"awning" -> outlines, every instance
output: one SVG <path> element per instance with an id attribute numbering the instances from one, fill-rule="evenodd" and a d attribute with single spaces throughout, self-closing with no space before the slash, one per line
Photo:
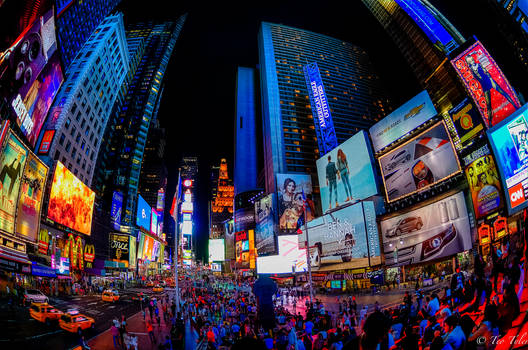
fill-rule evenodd
<path id="1" fill-rule="evenodd" d="M 27 254 L 19 251 L 13 250 L 3 246 L 0 246 L 0 258 L 2 258 L 26 264 L 31 264 L 31 263 L 28 258 Z"/>
<path id="2" fill-rule="evenodd" d="M 36 276 L 47 277 L 56 277 L 56 271 L 50 267 L 39 264 L 35 262 L 32 262 L 32 275 Z"/>

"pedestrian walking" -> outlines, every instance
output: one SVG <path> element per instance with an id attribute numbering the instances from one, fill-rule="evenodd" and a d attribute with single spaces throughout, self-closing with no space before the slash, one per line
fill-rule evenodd
<path id="1" fill-rule="evenodd" d="M 156 343 L 156 340 L 154 335 L 152 323 L 149 321 L 147 321 L 147 331 L 149 335 L 149 337 L 152 343 Z"/>
<path id="2" fill-rule="evenodd" d="M 138 350 L 138 339 L 136 334 L 131 334 L 130 339 L 130 345 L 134 350 Z"/>
<path id="3" fill-rule="evenodd" d="M 120 346 L 119 341 L 119 331 L 117 327 L 116 327 L 114 323 L 111 327 L 111 332 L 113 339 L 114 348 L 117 349 L 119 349 Z"/>

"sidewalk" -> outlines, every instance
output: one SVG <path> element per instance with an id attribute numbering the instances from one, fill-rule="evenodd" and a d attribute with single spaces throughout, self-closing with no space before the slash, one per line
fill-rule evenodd
<path id="1" fill-rule="evenodd" d="M 154 333 L 156 340 L 156 344 L 152 343 L 146 329 L 146 323 L 143 319 L 141 311 L 127 319 L 127 329 L 129 333 L 137 334 L 138 340 L 138 349 L 145 350 L 158 349 L 159 343 L 163 344 L 167 335 L 170 337 L 170 333 L 171 325 L 169 320 L 166 325 L 162 313 L 160 310 L 161 323 L 161 327 L 158 327 L 157 322 L 153 322 Z M 108 330 L 89 340 L 88 344 L 92 350 L 107 350 L 114 349 L 113 339 L 109 328 Z M 150 319 L 148 315 L 148 309 L 147 312 L 146 320 Z"/>

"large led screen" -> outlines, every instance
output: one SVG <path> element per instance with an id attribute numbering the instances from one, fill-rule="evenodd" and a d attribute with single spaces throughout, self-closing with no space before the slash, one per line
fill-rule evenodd
<path id="1" fill-rule="evenodd" d="M 123 197 L 122 193 L 115 191 L 114 190 L 112 198 L 111 211 L 111 221 L 113 225 L 114 229 L 119 230 L 120 228 L 121 219 L 123 202 Z"/>
<path id="2" fill-rule="evenodd" d="M 209 242 L 209 263 L 211 263 L 215 261 L 224 261 L 225 259 L 225 254 L 224 239 L 210 239 Z"/>
<path id="3" fill-rule="evenodd" d="M 433 117 L 437 114 L 436 110 L 427 92 L 428 91 L 424 91 L 419 94 L 395 110 L 370 128 L 369 132 L 371 136 L 374 151 L 377 152 L 421 125 Z"/>
<path id="4" fill-rule="evenodd" d="M 448 256 L 471 249 L 472 245 L 472 236 L 466 204 L 463 192 L 459 192 L 453 195 L 415 210 L 381 221 L 381 227 L 385 259 L 386 267 L 405 266 Z"/>
<path id="5" fill-rule="evenodd" d="M 373 166 L 374 160 L 370 151 L 370 146 L 367 135 L 365 131 L 361 131 L 356 134 L 324 156 L 316 161 L 323 212 L 357 200 L 365 199 L 378 193 Z"/>
<path id="6" fill-rule="evenodd" d="M 137 208 L 136 222 L 137 226 L 141 227 L 148 231 L 150 231 L 151 221 L 151 208 L 141 195 L 138 195 Z"/>
<path id="7" fill-rule="evenodd" d="M 472 102 L 466 97 L 462 102 L 449 111 L 449 118 L 450 118 L 456 133 L 458 137 L 459 147 L 462 148 L 469 144 L 470 141 L 480 134 L 484 127 L 478 110 Z"/>
<path id="8" fill-rule="evenodd" d="M 495 125 L 513 113 L 516 109 L 520 107 L 520 103 L 513 89 L 499 67 L 491 56 L 480 42 L 481 41 L 477 41 L 455 58 L 451 62 L 465 86 L 480 112 L 481 115 L 488 128 Z"/>
<path id="9" fill-rule="evenodd" d="M 153 235 L 157 236 L 158 234 L 157 230 L 158 228 L 158 219 L 157 212 L 155 209 L 151 209 L 151 218 L 150 231 Z"/>
<path id="10" fill-rule="evenodd" d="M 1 169 L 0 174 L 0 229 L 6 232 L 13 234 L 15 229 L 15 215 L 17 207 L 17 201 L 25 163 L 27 157 L 28 151 L 20 141 L 14 135 L 10 133 L 7 139 L 0 158 L 0 165 Z"/>
<path id="11" fill-rule="evenodd" d="M 234 224 L 234 220 L 230 220 L 226 222 L 225 223 L 225 258 L 228 259 L 235 259 L 235 237 Z"/>
<path id="12" fill-rule="evenodd" d="M 50 10 L 42 16 L 36 19 L 17 39 L 9 49 L 2 53 L 0 85 L 4 89 L 2 93 L 16 116 L 17 124 L 32 146 L 34 146 L 53 100 L 63 81 L 63 76 L 58 55 L 57 48 L 53 10 Z"/>
<path id="13" fill-rule="evenodd" d="M 440 122 L 397 148 L 379 157 L 379 161 L 385 187 L 388 202 L 394 201 L 416 192 L 427 188 L 459 172 L 461 168 L 449 135 L 443 122 Z"/>
<path id="14" fill-rule="evenodd" d="M 153 261 L 154 241 L 155 240 L 151 237 L 146 235 L 144 235 L 144 242 L 142 252 L 142 259 L 146 260 Z"/>
<path id="15" fill-rule="evenodd" d="M 325 271 L 365 267 L 371 265 L 377 265 L 381 263 L 379 244 L 379 236 L 375 219 L 374 205 L 371 201 L 364 210 L 364 203 L 370 202 L 361 202 L 340 209 L 316 218 L 308 223 L 309 241 L 311 266 L 313 270 Z M 299 237 L 299 247 L 306 248 L 306 227 L 302 227 L 302 233 Z"/>
<path id="16" fill-rule="evenodd" d="M 136 241 L 136 237 L 132 236 L 129 236 L 129 268 L 132 269 L 136 268 L 137 260 L 137 252 Z"/>
<path id="17" fill-rule="evenodd" d="M 57 162 L 51 190 L 47 216 L 55 222 L 61 224 L 86 235 L 90 235 L 91 231 L 92 216 L 95 197 L 95 193 L 68 170 L 61 162 Z"/>
<path id="18" fill-rule="evenodd" d="M 129 244 L 130 238 L 128 234 L 111 233 L 109 236 L 109 241 L 110 259 L 114 261 L 118 261 L 125 262 L 128 264 L 130 251 L 130 246 Z"/>
<path id="19" fill-rule="evenodd" d="M 465 174 L 468 182 L 476 217 L 477 219 L 485 216 L 503 207 L 503 202 L 501 198 L 502 187 L 501 187 L 497 169 L 494 160 L 488 147 L 488 145 L 484 145 L 470 154 L 464 157 L 463 161 L 465 169 Z"/>
<path id="20" fill-rule="evenodd" d="M 277 254 L 275 229 L 276 215 L 276 197 L 274 193 L 272 193 L 260 199 L 255 202 L 255 220 L 256 224 L 255 235 L 255 243 L 258 255 L 261 256 L 273 255 Z"/>
<path id="21" fill-rule="evenodd" d="M 41 205 L 48 172 L 48 167 L 42 162 L 33 153 L 29 153 L 22 178 L 21 183 L 16 222 L 16 230 L 17 234 L 30 240 L 35 242 L 39 231 Z"/>
<path id="22" fill-rule="evenodd" d="M 509 213 L 511 214 L 525 208 L 528 204 L 526 200 L 528 197 L 528 103 L 505 120 L 488 131 L 488 137 L 490 141 L 495 155 L 497 159 L 497 163 L 501 176 Z"/>
<path id="23" fill-rule="evenodd" d="M 278 237 L 279 254 L 277 255 L 262 257 L 257 257 L 257 274 L 282 274 L 296 272 L 303 272 L 307 271 L 306 249 L 299 249 L 298 244 L 298 235 L 289 235 L 287 236 L 282 236 Z"/>
<path id="24" fill-rule="evenodd" d="M 304 174 L 276 174 L 278 197 L 278 218 L 279 224 L 278 233 L 283 234 L 290 234 L 295 233 L 298 226 L 299 220 L 304 223 L 303 202 L 302 193 L 304 192 L 305 196 L 312 193 L 312 185 L 310 175 Z M 310 221 L 313 217 L 308 217 L 307 220 Z M 307 210 L 307 214 L 311 215 Z"/>
<path id="25" fill-rule="evenodd" d="M 239 268 L 246 269 L 250 267 L 250 264 L 249 251 L 243 251 L 243 242 L 245 241 L 238 241 L 235 243 L 236 261 L 236 267 Z"/>

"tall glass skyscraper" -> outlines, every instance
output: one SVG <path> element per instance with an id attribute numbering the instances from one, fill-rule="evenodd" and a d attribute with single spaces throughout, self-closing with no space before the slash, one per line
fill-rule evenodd
<path id="1" fill-rule="evenodd" d="M 316 137 L 315 126 L 303 69 L 306 64 L 316 62 L 319 68 L 326 93 L 338 142 L 343 142 L 361 129 L 366 129 L 387 114 L 389 103 L 379 77 L 373 70 L 366 52 L 361 48 L 350 43 L 324 35 L 287 26 L 262 22 L 259 33 L 259 53 L 262 111 L 264 142 L 264 163 L 267 193 L 275 191 L 275 173 L 301 173 L 316 174 L 316 160 L 321 157 Z"/>

